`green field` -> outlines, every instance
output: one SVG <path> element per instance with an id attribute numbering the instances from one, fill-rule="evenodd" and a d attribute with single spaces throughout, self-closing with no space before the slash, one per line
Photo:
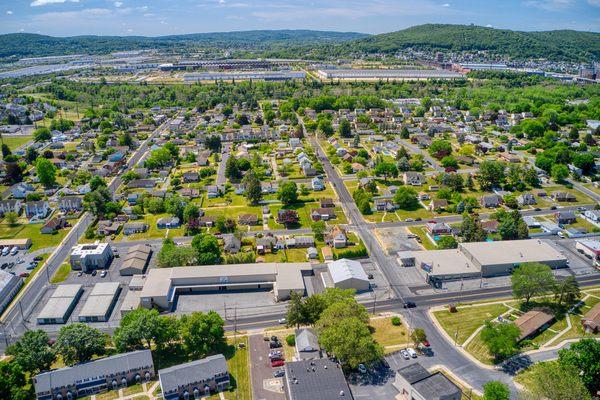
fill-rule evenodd
<path id="1" fill-rule="evenodd" d="M 434 312 L 434 315 L 444 329 L 452 339 L 456 339 L 457 343 L 461 344 L 488 320 L 496 318 L 500 315 L 508 311 L 508 307 L 502 304 L 492 304 L 481 306 L 470 306 L 458 307 L 456 313 L 452 313 L 447 310 L 439 311 Z"/>
<path id="2" fill-rule="evenodd" d="M 23 135 L 25 136 L 2 136 L 2 142 L 7 145 L 10 149 L 11 151 L 15 151 L 16 149 L 32 140 L 32 136 L 28 135 Z"/>
<path id="3" fill-rule="evenodd" d="M 30 238 L 32 241 L 32 246 L 29 251 L 33 251 L 50 247 L 54 247 L 58 245 L 66 235 L 69 229 L 62 229 L 54 234 L 43 234 L 39 231 L 43 224 L 22 224 L 15 226 L 10 226 L 5 223 L 0 223 L 0 239 L 19 239 Z"/>

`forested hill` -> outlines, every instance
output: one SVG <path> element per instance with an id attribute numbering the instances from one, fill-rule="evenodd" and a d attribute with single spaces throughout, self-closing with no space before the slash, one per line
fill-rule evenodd
<path id="1" fill-rule="evenodd" d="M 600 60 L 600 33 L 563 30 L 540 32 L 527 32 L 498 29 L 469 25 L 425 24 L 390 33 L 375 35 L 345 43 L 340 45 L 342 53 L 362 52 L 367 53 L 391 53 L 407 48 L 436 51 L 462 51 L 487 50 L 495 54 L 506 55 L 516 59 L 545 58 L 556 60 L 569 60 L 588 61 L 592 59 Z"/>
<path id="2" fill-rule="evenodd" d="M 55 37 L 36 34 L 20 33 L 0 35 L 0 60 L 5 60 L 10 57 L 17 58 L 72 54 L 104 54 L 116 51 L 120 51 L 144 49 L 166 49 L 173 48 L 178 49 L 182 46 L 204 46 L 224 48 L 242 48 L 258 50 L 296 45 L 338 43 L 368 36 L 360 33 L 301 30 L 255 30 L 247 31 L 206 33 L 153 37 L 133 36 L 89 36 Z"/>

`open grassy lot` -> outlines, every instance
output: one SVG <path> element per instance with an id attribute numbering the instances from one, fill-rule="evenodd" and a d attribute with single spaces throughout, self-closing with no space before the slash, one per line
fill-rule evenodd
<path id="1" fill-rule="evenodd" d="M 318 202 L 310 202 L 308 203 L 298 203 L 285 206 L 279 205 L 269 205 L 270 213 L 271 211 L 272 218 L 269 218 L 268 223 L 270 229 L 284 229 L 285 226 L 276 222 L 277 214 L 280 209 L 291 209 L 297 211 L 299 218 L 299 224 L 297 224 L 296 228 L 310 228 L 312 221 L 310 214 L 311 210 L 319 207 Z"/>
<path id="2" fill-rule="evenodd" d="M 554 204 L 559 204 L 565 206 L 569 206 L 585 204 L 594 204 L 594 201 L 587 196 L 577 190 L 573 188 L 568 188 L 561 185 L 555 186 L 548 186 L 543 188 L 549 196 L 556 191 L 567 192 L 572 194 L 576 197 L 577 201 L 573 202 L 554 202 Z"/>
<path id="3" fill-rule="evenodd" d="M 247 400 L 252 400 L 252 395 L 249 366 L 249 362 L 248 337 L 240 337 L 234 338 L 228 337 L 229 349 L 226 355 L 228 367 L 231 375 L 232 385 L 235 389 L 232 391 L 224 393 L 226 399 Z M 246 347 L 242 348 L 237 347 L 241 342 Z"/>
<path id="4" fill-rule="evenodd" d="M 32 241 L 32 246 L 29 251 L 33 251 L 49 247 L 53 247 L 58 245 L 66 235 L 69 229 L 69 228 L 60 230 L 54 234 L 43 234 L 39 231 L 43 224 L 20 224 L 16 226 L 11 226 L 6 223 L 0 223 L 0 239 L 19 239 L 30 238 Z"/>
<path id="5" fill-rule="evenodd" d="M 125 238 L 130 241 L 149 239 L 165 238 L 167 234 L 167 229 L 158 229 L 156 222 L 161 218 L 171 216 L 168 214 L 146 214 L 143 219 L 136 220 L 135 222 L 143 222 L 149 225 L 147 232 L 128 235 L 124 235 L 121 230 L 116 240 L 122 240 Z M 182 227 L 174 229 L 168 229 L 168 237 L 172 238 L 174 237 L 183 236 L 185 228 Z"/>
<path id="6" fill-rule="evenodd" d="M 281 262 L 279 263 L 306 262 L 307 260 L 307 254 L 306 249 L 287 249 L 283 250 L 280 250 L 275 253 L 270 253 L 263 256 L 265 262 Z"/>
<path id="7" fill-rule="evenodd" d="M 419 237 L 421 241 L 421 243 L 420 243 L 424 248 L 428 250 L 432 250 L 437 249 L 437 245 L 436 245 L 431 241 L 427 235 L 426 230 L 426 228 L 422 226 L 414 226 L 409 228 L 409 231 Z"/>
<path id="8" fill-rule="evenodd" d="M 592 307 L 600 301 L 600 296 L 594 294 L 594 291 L 585 291 L 594 295 L 587 298 L 584 303 L 579 309 L 579 314 L 570 314 L 569 317 L 571 321 L 571 329 L 568 331 L 558 339 L 560 341 L 570 339 L 585 337 L 600 337 L 600 333 L 594 334 L 590 334 L 585 332 L 581 323 L 581 320 L 584 314 L 588 312 Z"/>
<path id="9" fill-rule="evenodd" d="M 71 271 L 71 266 L 67 263 L 63 263 L 56 271 L 50 280 L 50 283 L 55 284 L 60 283 L 66 280 Z"/>
<path id="10" fill-rule="evenodd" d="M 508 311 L 508 307 L 502 304 L 490 304 L 481 306 L 466 306 L 458 307 L 456 313 L 452 313 L 447 310 L 434 312 L 434 315 L 441 325 L 451 338 L 456 338 L 457 343 L 461 344 L 488 320 L 496 318 L 500 315 Z"/>
<path id="11" fill-rule="evenodd" d="M 382 346 L 394 346 L 406 344 L 408 339 L 407 327 L 403 324 L 396 326 L 391 323 L 391 316 L 387 318 L 374 318 L 370 320 L 369 324 L 372 330 L 374 339 Z"/>
<path id="12" fill-rule="evenodd" d="M 7 145 L 10 149 L 11 151 L 15 151 L 16 149 L 32 140 L 32 136 L 28 135 L 23 135 L 25 136 L 3 136 L 2 138 L 2 142 Z"/>

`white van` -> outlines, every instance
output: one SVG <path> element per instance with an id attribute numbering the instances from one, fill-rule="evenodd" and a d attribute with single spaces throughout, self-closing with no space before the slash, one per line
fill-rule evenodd
<path id="1" fill-rule="evenodd" d="M 10 250 L 10 254 L 12 255 L 16 255 L 19 249 L 15 246 Z"/>
<path id="2" fill-rule="evenodd" d="M 417 354 L 413 348 L 407 348 L 406 350 L 412 359 L 413 358 L 417 358 Z"/>

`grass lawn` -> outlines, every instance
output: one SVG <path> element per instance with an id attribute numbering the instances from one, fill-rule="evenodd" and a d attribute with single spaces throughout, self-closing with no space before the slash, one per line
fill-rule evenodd
<path id="1" fill-rule="evenodd" d="M 400 209 L 396 210 L 397 217 L 403 221 L 408 218 L 412 218 L 413 220 L 417 218 L 421 218 L 425 221 L 429 219 L 435 218 L 436 214 L 424 208 L 420 208 L 412 211 L 402 210 Z"/>
<path id="2" fill-rule="evenodd" d="M 578 228 L 578 229 L 582 228 L 586 230 L 588 232 L 596 232 L 600 231 L 600 228 L 591 223 L 579 216 L 576 223 L 567 225 L 565 228 Z"/>
<path id="3" fill-rule="evenodd" d="M 56 271 L 50 280 L 50 283 L 55 284 L 60 283 L 66 280 L 71 271 L 71 266 L 67 263 L 63 263 Z"/>
<path id="4" fill-rule="evenodd" d="M 594 201 L 582 193 L 575 189 L 568 188 L 564 186 L 559 185 L 555 186 L 542 187 L 547 193 L 549 197 L 553 192 L 558 191 L 571 193 L 578 199 L 574 202 L 558 202 L 554 203 L 564 206 L 568 206 L 586 204 L 594 204 Z"/>
<path id="5" fill-rule="evenodd" d="M 287 249 L 283 250 L 280 250 L 275 253 L 271 253 L 263 255 L 265 262 L 278 262 L 285 263 L 306 262 L 307 260 L 306 253 L 307 255 L 306 249 Z"/>
<path id="6" fill-rule="evenodd" d="M 121 240 L 126 237 L 130 241 L 149 239 L 165 238 L 167 233 L 167 229 L 158 229 L 156 222 L 159 219 L 165 217 L 169 217 L 172 215 L 166 214 L 146 214 L 143 219 L 136 220 L 133 222 L 143 222 L 149 225 L 147 232 L 134 234 L 125 236 L 122 231 L 119 234 L 117 240 Z M 172 238 L 184 235 L 185 228 L 182 227 L 174 229 L 169 229 L 168 237 Z"/>
<path id="7" fill-rule="evenodd" d="M 228 340 L 229 344 L 234 348 L 231 354 L 227 354 L 227 362 L 232 382 L 232 386 L 235 387 L 234 391 L 224 393 L 226 399 L 247 400 L 252 400 L 252 394 L 249 367 L 248 337 L 239 337 L 236 339 L 230 337 Z M 240 343 L 243 343 L 246 347 L 242 349 L 236 346 Z"/>
<path id="8" fill-rule="evenodd" d="M 409 228 L 410 232 L 416 235 L 420 238 L 421 242 L 420 244 L 427 250 L 433 250 L 437 249 L 437 245 L 436 245 L 431 241 L 427 235 L 426 230 L 426 228 L 422 226 L 414 226 Z"/>
<path id="9" fill-rule="evenodd" d="M 467 345 L 466 350 L 478 360 L 485 364 L 492 365 L 494 364 L 494 357 L 489 353 L 487 345 L 481 340 L 481 335 L 479 334 Z"/>
<path id="10" fill-rule="evenodd" d="M 270 229 L 285 229 L 284 225 L 277 223 L 276 218 L 277 218 L 277 214 L 280 209 L 289 209 L 296 210 L 298 214 L 299 220 L 299 224 L 297 224 L 296 228 L 310 228 L 312 221 L 310 214 L 311 210 L 319 207 L 318 203 L 314 202 L 310 202 L 308 203 L 298 203 L 285 206 L 279 205 L 269 205 L 269 207 L 272 218 L 269 218 L 268 225 Z"/>
<path id="11" fill-rule="evenodd" d="M 474 306 L 458 307 L 456 313 L 452 313 L 447 310 L 434 312 L 434 315 L 447 333 L 453 340 L 456 336 L 457 343 L 462 344 L 474 332 L 488 320 L 496 318 L 508 310 L 506 306 L 502 304 L 490 304 L 482 306 Z"/>
<path id="12" fill-rule="evenodd" d="M 585 300 L 585 304 L 579 309 L 581 315 L 575 314 L 570 314 L 571 325 L 572 325 L 571 329 L 558 339 L 558 341 L 583 337 L 593 337 L 597 338 L 600 337 L 600 333 L 594 334 L 590 334 L 585 332 L 582 327 L 581 322 L 582 316 L 586 313 L 596 304 L 600 302 L 600 298 L 596 297 L 589 297 Z"/>
<path id="13" fill-rule="evenodd" d="M 3 136 L 2 138 L 2 142 L 7 145 L 10 149 L 11 151 L 15 151 L 16 149 L 32 140 L 32 136 L 28 135 L 23 135 L 25 136 Z"/>
<path id="14" fill-rule="evenodd" d="M 39 231 L 43 224 L 22 224 L 12 227 L 5 223 L 1 223 L 0 226 L 0 239 L 15 239 L 30 238 L 32 241 L 32 246 L 29 251 L 33 251 L 49 247 L 53 247 L 58 245 L 66 235 L 69 229 L 62 229 L 54 234 L 43 234 Z"/>
<path id="15" fill-rule="evenodd" d="M 391 317 L 387 318 L 375 318 L 370 320 L 369 324 L 372 329 L 374 340 L 383 346 L 390 346 L 406 344 L 408 338 L 406 325 L 402 324 L 398 326 L 394 326 L 391 321 Z"/>

